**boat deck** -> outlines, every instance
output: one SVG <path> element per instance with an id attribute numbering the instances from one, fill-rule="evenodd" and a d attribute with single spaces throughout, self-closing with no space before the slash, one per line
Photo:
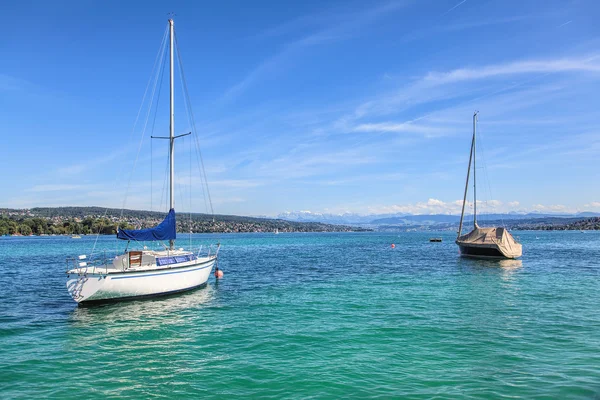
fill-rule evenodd
<path id="1" fill-rule="evenodd" d="M 143 250 L 144 251 L 131 251 L 115 257 L 111 262 L 108 260 L 98 264 L 93 264 L 81 263 L 74 268 L 68 270 L 66 274 L 98 274 L 103 275 L 142 272 L 149 272 L 167 269 L 180 268 L 205 263 L 212 260 L 217 256 L 211 255 L 200 257 L 196 256 L 193 252 L 181 250 L 177 250 L 171 251 L 167 250 L 163 251 Z"/>

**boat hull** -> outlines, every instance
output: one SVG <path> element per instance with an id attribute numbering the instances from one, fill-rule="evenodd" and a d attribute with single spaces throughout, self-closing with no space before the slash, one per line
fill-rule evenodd
<path id="1" fill-rule="evenodd" d="M 509 257 L 502 253 L 497 247 L 493 246 L 482 246 L 464 245 L 458 244 L 459 246 L 460 255 L 463 257 L 475 258 L 490 259 L 513 259 L 519 257 Z"/>
<path id="2" fill-rule="evenodd" d="M 152 270 L 103 274 L 99 273 L 75 274 L 69 275 L 67 281 L 67 289 L 75 301 L 81 304 L 121 301 L 169 295 L 195 289 L 205 285 L 216 261 L 216 257 L 199 263 L 183 266 Z"/>
<path id="3" fill-rule="evenodd" d="M 496 258 L 501 259 L 506 258 L 498 249 L 492 248 L 485 248 L 469 246 L 459 246 L 460 252 L 461 257 L 480 258 Z"/>

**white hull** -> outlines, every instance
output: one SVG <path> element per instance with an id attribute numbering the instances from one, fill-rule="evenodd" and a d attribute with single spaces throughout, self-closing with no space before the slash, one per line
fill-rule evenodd
<path id="1" fill-rule="evenodd" d="M 164 295 L 193 289 L 206 283 L 216 261 L 216 256 L 198 258 L 192 262 L 182 266 L 173 266 L 165 268 L 156 268 L 133 271 L 125 271 L 104 273 L 101 267 L 92 272 L 80 273 L 69 271 L 67 282 L 67 289 L 75 301 L 79 303 L 132 299 Z"/>

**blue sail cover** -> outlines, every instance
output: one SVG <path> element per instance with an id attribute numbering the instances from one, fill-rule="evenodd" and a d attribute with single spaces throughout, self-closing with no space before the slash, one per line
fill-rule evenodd
<path id="1" fill-rule="evenodd" d="M 116 238 L 124 240 L 147 241 L 170 240 L 176 239 L 176 224 L 175 211 L 174 209 L 170 209 L 169 213 L 161 223 L 155 227 L 146 229 L 136 230 L 119 230 Z"/>

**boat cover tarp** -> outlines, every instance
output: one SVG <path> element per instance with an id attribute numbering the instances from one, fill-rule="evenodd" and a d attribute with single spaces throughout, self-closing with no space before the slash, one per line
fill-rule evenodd
<path id="1" fill-rule="evenodd" d="M 504 227 L 490 227 L 482 228 L 477 226 L 472 231 L 459 237 L 456 242 L 461 246 L 486 247 L 492 247 L 497 248 L 506 258 L 516 258 L 522 256 L 522 247 Z"/>
<path id="2" fill-rule="evenodd" d="M 176 240 L 176 225 L 175 210 L 171 209 L 163 221 L 158 225 L 152 228 L 137 230 L 119 230 L 117 233 L 117 238 L 124 240 L 147 241 L 172 240 Z"/>

